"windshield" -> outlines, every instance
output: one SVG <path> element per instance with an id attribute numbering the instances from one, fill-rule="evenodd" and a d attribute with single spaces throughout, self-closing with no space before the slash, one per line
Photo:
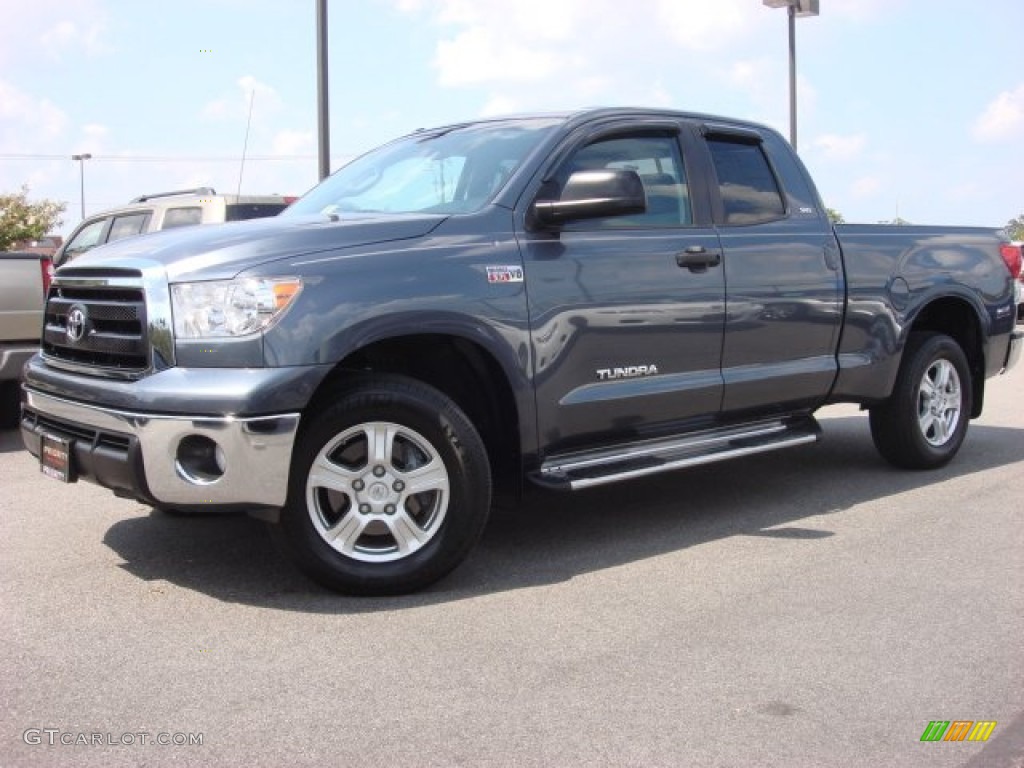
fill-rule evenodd
<path id="1" fill-rule="evenodd" d="M 283 215 L 366 213 L 466 213 L 479 210 L 490 202 L 525 158 L 562 121 L 548 118 L 490 122 L 417 133 L 391 143 L 358 158 L 338 171 L 289 207 Z"/>

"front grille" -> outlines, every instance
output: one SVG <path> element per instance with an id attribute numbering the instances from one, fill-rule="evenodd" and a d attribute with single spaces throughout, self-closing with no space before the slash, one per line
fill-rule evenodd
<path id="1" fill-rule="evenodd" d="M 126 287 L 122 284 L 111 286 L 93 283 L 88 286 L 53 284 L 47 298 L 42 343 L 43 352 L 53 360 L 132 373 L 143 373 L 150 365 L 148 342 L 146 336 L 147 323 L 145 293 L 141 287 Z"/>
<path id="2" fill-rule="evenodd" d="M 75 423 L 66 422 L 34 411 L 26 410 L 24 416 L 24 424 L 31 430 L 71 439 L 90 446 L 94 449 L 100 447 L 120 453 L 127 454 L 131 446 L 131 437 L 123 434 L 96 429 L 92 427 Z"/>

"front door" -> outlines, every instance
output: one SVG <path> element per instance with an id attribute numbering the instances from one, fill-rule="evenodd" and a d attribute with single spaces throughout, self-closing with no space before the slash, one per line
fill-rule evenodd
<path id="1" fill-rule="evenodd" d="M 725 286 L 721 265 L 687 266 L 687 255 L 719 255 L 719 241 L 704 203 L 693 204 L 677 130 L 658 131 L 588 137 L 544 184 L 539 196 L 554 199 L 572 171 L 605 168 L 636 170 L 644 183 L 648 205 L 644 214 L 574 222 L 553 231 L 527 232 L 520 235 L 530 309 L 532 350 L 541 452 L 546 455 L 662 435 L 711 423 L 719 411 L 723 388 L 720 370 Z"/>

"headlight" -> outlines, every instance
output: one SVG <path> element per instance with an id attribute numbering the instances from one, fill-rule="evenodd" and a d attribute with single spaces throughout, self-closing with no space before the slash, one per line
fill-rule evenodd
<path id="1" fill-rule="evenodd" d="M 302 285 L 298 278 L 242 278 L 228 281 L 214 281 L 176 284 L 171 286 L 171 293 L 175 334 L 177 338 L 188 339 L 219 337 L 235 337 L 256 333 L 268 327 L 300 292 Z"/>

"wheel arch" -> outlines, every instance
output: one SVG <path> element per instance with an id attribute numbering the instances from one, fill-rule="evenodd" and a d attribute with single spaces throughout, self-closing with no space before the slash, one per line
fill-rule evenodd
<path id="1" fill-rule="evenodd" d="M 948 295 L 932 299 L 916 313 L 907 330 L 907 338 L 910 333 L 931 331 L 946 334 L 956 341 L 966 356 L 970 370 L 972 389 L 971 419 L 980 416 L 983 408 L 986 364 L 985 355 L 987 332 L 985 317 L 969 298 L 958 295 Z"/>
<path id="2" fill-rule="evenodd" d="M 508 371 L 509 363 L 487 346 L 462 334 L 447 330 L 378 336 L 353 349 L 338 362 L 320 384 L 304 411 L 304 418 L 308 418 L 343 390 L 353 373 L 386 373 L 406 376 L 434 387 L 455 402 L 477 429 L 487 450 L 496 491 L 518 496 L 520 492 L 524 451 L 530 451 L 532 408 L 532 398 L 526 394 L 528 383 L 520 370 Z"/>

